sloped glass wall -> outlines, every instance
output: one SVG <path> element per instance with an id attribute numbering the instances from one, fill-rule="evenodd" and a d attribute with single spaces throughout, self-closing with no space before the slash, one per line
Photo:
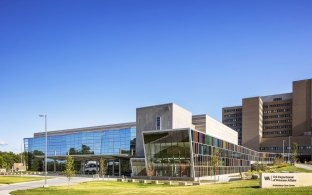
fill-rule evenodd
<path id="1" fill-rule="evenodd" d="M 147 176 L 172 177 L 191 177 L 191 158 L 189 136 L 189 132 L 187 128 L 186 130 L 164 131 L 155 132 L 151 133 L 143 133 L 144 138 L 145 156 L 147 164 L 146 167 L 146 172 Z"/>

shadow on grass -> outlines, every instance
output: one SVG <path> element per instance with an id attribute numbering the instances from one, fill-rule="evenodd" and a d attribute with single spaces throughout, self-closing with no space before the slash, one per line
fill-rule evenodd
<path id="1" fill-rule="evenodd" d="M 242 189 L 247 188 L 252 188 L 257 189 L 261 187 L 257 185 L 253 185 L 255 186 L 250 186 L 236 187 L 231 188 L 233 189 L 237 189 L 242 188 Z"/>
<path id="2" fill-rule="evenodd" d="M 241 180 L 241 178 L 230 178 L 229 181 L 237 181 Z"/>

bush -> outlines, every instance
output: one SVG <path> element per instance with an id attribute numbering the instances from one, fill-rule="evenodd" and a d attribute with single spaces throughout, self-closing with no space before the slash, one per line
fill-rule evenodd
<path id="1" fill-rule="evenodd" d="M 280 156 L 281 157 L 276 157 L 274 160 L 273 165 L 278 166 L 284 164 L 284 159 Z"/>
<path id="2" fill-rule="evenodd" d="M 287 167 L 289 165 L 286 163 L 282 163 L 278 165 L 277 164 L 277 168 Z"/>
<path id="3" fill-rule="evenodd" d="M 266 171 L 267 169 L 267 165 L 263 163 L 261 163 L 261 164 L 257 162 L 253 164 L 252 163 L 251 170 L 258 171 Z"/>

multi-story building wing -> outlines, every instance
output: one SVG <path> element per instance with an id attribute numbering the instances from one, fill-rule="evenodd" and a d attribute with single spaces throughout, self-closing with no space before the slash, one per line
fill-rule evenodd
<path id="1" fill-rule="evenodd" d="M 264 138 L 268 137 L 272 137 L 291 136 L 292 124 L 292 96 L 291 92 L 286 94 L 282 94 L 270 96 L 263 96 L 261 97 L 263 104 L 263 136 Z"/>
<path id="2" fill-rule="evenodd" d="M 227 126 L 233 129 L 238 132 L 238 144 L 241 145 L 242 145 L 242 106 L 236 106 L 232 107 L 222 108 L 222 122 Z"/>
<path id="3" fill-rule="evenodd" d="M 291 143 L 297 143 L 300 159 L 303 161 L 307 160 L 312 160 L 312 114 L 312 88 L 311 79 L 295 81 L 294 80 L 292 93 L 279 94 L 267 96 L 263 96 L 247 98 L 242 99 L 242 106 L 232 107 L 226 107 L 222 109 L 222 121 L 224 124 L 237 131 L 241 134 L 241 145 L 258 151 L 284 153 L 285 158 L 287 158 L 290 152 Z M 236 121 L 241 121 L 241 133 L 236 126 Z M 236 108 L 241 108 L 241 111 L 236 110 Z"/>

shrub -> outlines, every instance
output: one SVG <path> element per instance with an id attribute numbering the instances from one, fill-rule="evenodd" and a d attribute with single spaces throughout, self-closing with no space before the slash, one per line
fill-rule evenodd
<path id="1" fill-rule="evenodd" d="M 277 168 L 287 167 L 289 165 L 286 163 L 282 163 L 278 165 L 277 164 Z"/>
<path id="2" fill-rule="evenodd" d="M 71 179 L 75 174 L 74 166 L 74 162 L 73 158 L 69 155 L 67 155 L 66 160 L 65 169 L 64 173 L 66 176 L 68 180 L 68 186 L 69 184 Z"/>
<path id="3" fill-rule="evenodd" d="M 267 169 L 267 165 L 264 163 L 254 162 L 256 163 L 252 164 L 251 169 L 255 171 L 266 171 Z"/>
<path id="4" fill-rule="evenodd" d="M 297 160 L 298 150 L 298 144 L 294 142 L 293 144 L 292 142 L 291 149 L 291 158 L 290 161 L 291 159 L 291 164 L 294 165 L 295 164 Z"/>
<path id="5" fill-rule="evenodd" d="M 275 158 L 273 164 L 276 166 L 280 166 L 278 165 L 284 164 L 284 159 L 280 156 L 279 156 Z"/>

